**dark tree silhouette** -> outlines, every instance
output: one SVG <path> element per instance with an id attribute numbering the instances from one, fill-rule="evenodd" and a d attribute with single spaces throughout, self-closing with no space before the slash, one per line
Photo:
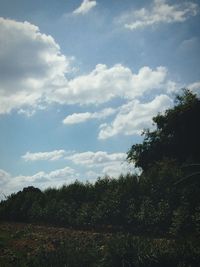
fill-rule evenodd
<path id="1" fill-rule="evenodd" d="M 127 157 L 129 161 L 133 161 L 137 167 L 141 167 L 144 171 L 157 161 L 163 160 L 164 158 L 175 159 L 180 164 L 187 162 L 190 163 L 200 163 L 200 125 L 199 121 L 200 117 L 200 99 L 196 95 L 185 89 L 183 95 L 178 95 L 176 98 L 174 107 L 165 111 L 164 115 L 160 114 L 153 118 L 153 121 L 157 128 L 153 131 L 147 130 L 144 133 L 144 140 L 142 144 L 134 144 L 128 152 Z"/>

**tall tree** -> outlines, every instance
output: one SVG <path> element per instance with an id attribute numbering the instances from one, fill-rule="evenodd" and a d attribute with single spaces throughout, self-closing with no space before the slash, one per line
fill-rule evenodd
<path id="1" fill-rule="evenodd" d="M 159 114 L 155 117 L 153 119 L 156 129 L 152 131 L 148 130 L 144 131 L 144 140 L 142 144 L 136 144 L 131 147 L 127 154 L 128 161 L 133 161 L 137 167 L 141 167 L 144 171 L 157 161 L 167 158 L 174 159 L 180 164 L 187 162 L 196 163 L 200 162 L 200 99 L 194 94 L 185 88 L 182 95 L 178 95 L 175 100 L 175 105 L 173 108 L 166 110 L 164 114 Z"/>

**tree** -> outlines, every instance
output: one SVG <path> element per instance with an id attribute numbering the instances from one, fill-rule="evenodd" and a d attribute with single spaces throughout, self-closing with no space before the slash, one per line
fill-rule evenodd
<path id="1" fill-rule="evenodd" d="M 196 163 L 200 162 L 200 126 L 199 122 L 200 114 L 200 99 L 194 94 L 185 88 L 182 95 L 178 95 L 175 100 L 175 105 L 173 108 L 166 110 L 164 114 L 159 114 L 155 117 L 153 119 L 156 129 L 152 131 L 148 130 L 144 131 L 144 140 L 142 144 L 136 144 L 131 147 L 127 154 L 127 159 L 135 163 L 136 167 L 140 167 L 144 170 L 148 169 L 153 164 L 157 161 L 160 161 L 166 158 L 175 159 L 180 164 L 185 162 L 192 163 Z"/>

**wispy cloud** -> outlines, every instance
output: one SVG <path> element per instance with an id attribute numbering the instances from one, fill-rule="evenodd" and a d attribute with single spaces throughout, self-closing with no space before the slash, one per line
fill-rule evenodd
<path id="1" fill-rule="evenodd" d="M 73 163 L 83 165 L 89 167 L 105 164 L 106 164 L 109 162 L 121 162 L 125 160 L 126 158 L 126 154 L 124 153 L 110 153 L 110 154 L 104 151 L 96 151 L 98 152 L 86 151 L 88 152 L 75 153 L 66 157 L 66 159 L 71 160 Z"/>
<path id="2" fill-rule="evenodd" d="M 104 123 L 100 126 L 99 139 L 106 139 L 119 134 L 128 135 L 136 134 L 140 134 L 144 128 L 148 128 L 152 127 L 152 117 L 156 115 L 157 113 L 165 110 L 170 107 L 173 103 L 172 99 L 166 95 L 160 95 L 156 97 L 150 102 L 144 103 L 140 103 L 139 99 L 131 101 L 127 104 L 121 106 L 120 110 L 113 121 L 109 124 Z"/>
<path id="3" fill-rule="evenodd" d="M 192 91 L 199 96 L 200 96 L 200 81 L 199 81 L 192 83 L 188 85 L 188 88 Z"/>
<path id="4" fill-rule="evenodd" d="M 79 7 L 73 11 L 73 14 L 79 15 L 82 14 L 80 15 L 85 15 L 87 13 L 97 5 L 97 2 L 93 0 L 83 0 L 83 1 Z"/>
<path id="5" fill-rule="evenodd" d="M 190 2 L 182 2 L 178 4 L 168 4 L 166 0 L 154 0 L 152 6 L 151 4 L 149 8 L 142 8 L 138 10 L 135 10 L 129 11 L 123 14 L 118 18 L 116 20 L 118 23 L 123 24 L 125 28 L 132 30 L 137 30 L 135 29 L 143 28 L 154 25 L 162 23 L 169 23 L 182 22 L 186 21 L 189 17 L 194 16 L 198 13 L 198 8 L 199 8 L 197 4 Z"/>
<path id="6" fill-rule="evenodd" d="M 63 168 L 58 169 L 48 172 L 40 171 L 32 175 L 17 175 L 15 176 L 9 173 L 4 170 L 0 169 L 0 186 L 3 190 L 0 190 L 0 199 L 4 198 L 4 196 L 23 189 L 23 187 L 32 186 L 37 187 L 41 189 L 45 189 L 49 187 L 59 187 L 64 184 L 68 184 L 73 182 L 77 179 L 88 180 L 93 182 L 99 177 L 103 177 L 104 175 L 108 175 L 116 178 L 121 174 L 125 174 L 128 172 L 135 172 L 136 170 L 134 164 L 127 163 L 126 158 L 126 153 L 121 152 L 115 153 L 109 153 L 105 151 L 100 151 L 92 152 L 94 151 L 76 152 L 60 150 L 56 150 L 51 152 L 26 153 L 23 157 L 26 161 L 45 160 L 55 160 L 61 158 L 68 162 L 67 166 Z M 75 168 L 70 166 L 70 163 L 74 164 Z M 81 176 L 80 173 L 80 167 L 81 169 Z"/>
<path id="7" fill-rule="evenodd" d="M 65 150 L 53 150 L 55 151 L 45 152 L 40 152 L 34 153 L 28 152 L 24 155 L 21 157 L 26 161 L 33 161 L 48 160 L 53 161 L 57 160 L 61 158 L 66 154 Z"/>
<path id="8" fill-rule="evenodd" d="M 104 119 L 116 113 L 116 109 L 112 108 L 106 108 L 98 112 L 92 112 L 94 113 L 89 112 L 79 113 L 74 113 L 70 115 L 69 115 L 63 120 L 63 124 L 76 124 L 88 121 L 88 120 L 97 119 Z"/>
<path id="9" fill-rule="evenodd" d="M 135 164 L 129 163 L 125 160 L 127 156 L 126 153 L 109 153 L 105 151 L 95 151 L 97 152 L 89 151 L 85 151 L 87 152 L 75 153 L 65 158 L 73 162 L 74 164 L 83 166 L 88 169 L 90 170 L 86 172 L 86 177 L 90 178 L 88 179 L 94 178 L 92 179 L 106 175 L 117 178 L 120 174 L 125 174 L 129 172 L 135 173 L 137 171 L 134 165 Z"/>
<path id="10" fill-rule="evenodd" d="M 40 171 L 35 174 L 31 176 L 17 175 L 19 176 L 13 176 L 9 173 L 1 169 L 0 170 L 0 184 L 4 191 L 0 191 L 0 194 L 1 192 L 0 198 L 3 198 L 3 194 L 7 195 L 12 193 L 23 189 L 23 187 L 31 186 L 35 186 L 40 188 L 41 189 L 45 189 L 49 187 L 57 187 L 74 182 L 76 179 L 80 178 L 79 173 L 78 173 L 73 169 L 72 168 L 67 166 L 61 169 L 57 169 L 53 171 L 49 172 Z"/>

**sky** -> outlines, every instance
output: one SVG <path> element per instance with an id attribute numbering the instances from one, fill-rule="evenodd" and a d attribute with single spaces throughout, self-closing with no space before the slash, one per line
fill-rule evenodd
<path id="1" fill-rule="evenodd" d="M 74 182 L 76 180 L 94 182 L 97 178 L 106 175 L 117 177 L 120 173 L 135 172 L 134 164 L 127 163 L 126 154 L 132 145 L 143 141 L 141 134 L 144 129 L 153 129 L 152 117 L 174 105 L 174 97 L 181 92 L 181 88 L 187 88 L 200 95 L 200 0 L 172 0 L 72 0 L 45 1 L 33 0 L 0 0 L 0 168 L 0 198 L 31 185 L 43 189 L 50 187 L 57 187 Z"/>

